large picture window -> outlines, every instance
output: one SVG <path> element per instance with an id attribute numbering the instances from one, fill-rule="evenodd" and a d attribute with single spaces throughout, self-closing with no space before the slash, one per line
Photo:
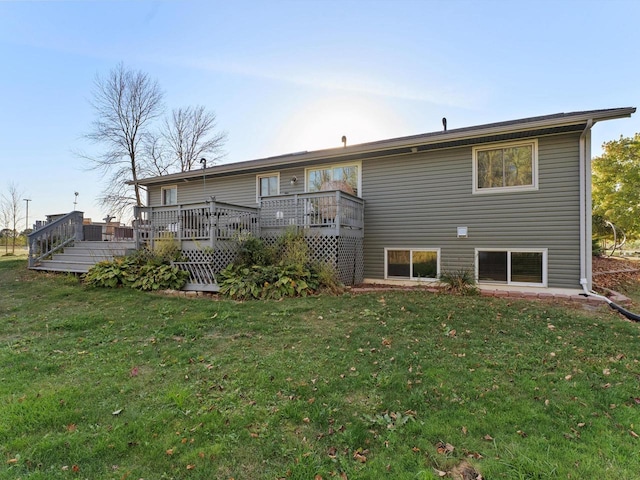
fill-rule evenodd
<path id="1" fill-rule="evenodd" d="M 168 186 L 161 188 L 161 197 L 162 205 L 177 205 L 178 201 L 177 200 L 177 186 Z"/>
<path id="2" fill-rule="evenodd" d="M 387 248 L 385 251 L 385 278 L 394 278 L 414 280 L 434 280 L 439 277 L 440 269 L 440 263 L 439 261 L 440 253 L 439 249 L 413 249 Z"/>
<path id="3" fill-rule="evenodd" d="M 325 165 L 318 167 L 308 168 L 306 171 L 306 192 L 313 192 L 331 190 L 341 190 L 356 196 L 360 196 L 360 163 L 352 164 Z"/>
<path id="4" fill-rule="evenodd" d="M 537 286 L 547 286 L 547 250 L 476 250 L 476 259 L 477 278 L 479 282 L 513 284 Z"/>
<path id="5" fill-rule="evenodd" d="M 474 193 L 482 193 L 506 191 L 537 189 L 537 140 L 527 142 L 503 144 L 489 147 L 477 147 L 473 149 Z"/>

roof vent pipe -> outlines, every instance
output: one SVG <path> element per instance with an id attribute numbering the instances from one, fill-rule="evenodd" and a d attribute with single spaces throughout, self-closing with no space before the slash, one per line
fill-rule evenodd
<path id="1" fill-rule="evenodd" d="M 445 132 L 447 131 L 447 118 L 445 117 L 443 117 L 442 120 L 443 127 Z"/>
<path id="2" fill-rule="evenodd" d="M 344 147 L 348 146 L 347 145 L 347 138 L 344 134 L 341 139 L 342 142 Z"/>

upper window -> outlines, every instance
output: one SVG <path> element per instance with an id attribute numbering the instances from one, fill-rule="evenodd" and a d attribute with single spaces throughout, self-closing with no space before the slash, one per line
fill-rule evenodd
<path id="1" fill-rule="evenodd" d="M 257 195 L 258 199 L 262 197 L 270 196 L 279 195 L 279 188 L 280 178 L 279 173 L 272 173 L 274 174 L 257 175 Z"/>
<path id="2" fill-rule="evenodd" d="M 177 205 L 177 186 L 168 186 L 161 188 L 161 193 L 162 205 Z"/>
<path id="3" fill-rule="evenodd" d="M 392 278 L 416 280 L 436 280 L 439 276 L 439 259 L 440 253 L 439 249 L 428 250 L 424 249 L 401 249 L 387 248 L 385 251 L 385 278 Z"/>
<path id="4" fill-rule="evenodd" d="M 361 181 L 360 172 L 361 166 L 358 162 L 353 164 L 324 165 L 319 167 L 314 167 L 306 169 L 306 178 L 307 192 L 313 192 L 331 190 L 340 190 L 356 196 L 360 196 L 361 189 L 360 185 Z"/>
<path id="5" fill-rule="evenodd" d="M 477 278 L 479 282 L 514 284 L 537 286 L 547 286 L 547 249 L 540 250 L 476 250 L 477 260 L 476 264 L 477 272 Z"/>
<path id="6" fill-rule="evenodd" d="M 537 139 L 527 142 L 513 143 L 479 147 L 473 148 L 473 168 L 474 174 L 473 193 L 493 193 L 502 191 L 525 190 L 532 190 L 537 189 Z"/>

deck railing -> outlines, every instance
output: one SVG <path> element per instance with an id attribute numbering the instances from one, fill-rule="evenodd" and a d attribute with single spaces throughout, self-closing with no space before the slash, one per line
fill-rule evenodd
<path id="1" fill-rule="evenodd" d="M 76 241 L 83 241 L 83 212 L 73 211 L 53 221 L 42 226 L 28 235 L 29 249 L 29 267 L 33 267 L 40 261 L 49 257 L 66 246 L 70 246 Z"/>
<path id="2" fill-rule="evenodd" d="M 259 208 L 247 207 L 220 202 L 214 199 L 200 203 L 153 207 L 136 207 L 134 214 L 135 218 L 134 225 L 135 237 L 139 244 L 165 239 L 174 239 L 180 241 L 204 241 L 205 245 L 213 247 L 217 241 L 229 240 L 247 234 L 258 237 L 263 233 L 275 233 L 290 227 L 310 229 L 321 235 L 342 235 L 347 228 L 351 235 L 361 235 L 364 225 L 364 201 L 360 198 L 338 190 L 300 194 L 271 196 L 261 199 Z"/>
<path id="3" fill-rule="evenodd" d="M 156 207 L 136 207 L 134 211 L 134 229 L 136 241 L 140 244 L 147 242 L 153 243 L 158 240 L 167 239 L 174 239 L 180 241 L 208 241 L 212 247 L 216 241 L 234 238 L 244 234 L 259 235 L 258 209 L 234 205 L 212 199 L 207 202 Z"/>
<path id="4" fill-rule="evenodd" d="M 362 230 L 364 226 L 364 201 L 360 198 L 338 190 L 289 195 L 270 196 L 262 198 L 260 204 L 260 221 L 262 230 L 281 229 L 293 226 L 312 229 L 332 235 L 340 235 L 343 229 Z"/>

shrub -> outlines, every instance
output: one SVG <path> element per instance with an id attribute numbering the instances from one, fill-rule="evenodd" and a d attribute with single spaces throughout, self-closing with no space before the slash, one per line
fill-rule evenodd
<path id="1" fill-rule="evenodd" d="M 171 261 L 179 260 L 181 256 L 180 251 L 174 241 L 156 242 L 156 247 L 152 250 L 144 248 L 127 257 L 120 257 L 113 260 L 100 262 L 91 268 L 84 278 L 86 285 L 94 287 L 108 287 L 112 288 L 124 286 L 147 291 L 163 289 L 179 289 L 184 286 L 190 274 L 170 265 Z"/>
<path id="2" fill-rule="evenodd" d="M 464 295 L 477 295 L 479 291 L 475 283 L 475 274 L 469 269 L 460 268 L 460 269 L 441 273 L 439 280 L 447 285 L 447 290 L 453 293 Z"/>
<path id="3" fill-rule="evenodd" d="M 336 278 L 334 269 L 328 265 L 311 261 L 307 242 L 303 235 L 293 230 L 289 230 L 277 240 L 273 247 L 268 247 L 259 239 L 250 237 L 241 241 L 238 258 L 218 275 L 218 282 L 220 286 L 220 293 L 237 300 L 256 299 L 276 299 L 295 296 L 306 296 L 320 290 L 337 293 L 342 291 L 342 286 Z"/>
<path id="4" fill-rule="evenodd" d="M 317 274 L 310 269 L 300 265 L 280 265 L 265 266 L 261 265 L 245 266 L 236 266 L 232 265 L 224 269 L 219 275 L 220 293 L 237 300 L 258 299 L 279 299 L 284 297 L 305 296 L 317 290 L 319 285 Z"/>
<path id="5" fill-rule="evenodd" d="M 87 285 L 94 287 L 106 287 L 113 288 L 121 286 L 130 286 L 135 280 L 135 276 L 139 267 L 136 257 L 121 257 L 110 261 L 102 261 L 93 266 L 84 277 L 84 280 Z"/>
<path id="6" fill-rule="evenodd" d="M 180 290 L 185 284 L 189 277 L 189 273 L 167 264 L 161 265 L 156 265 L 149 263 L 141 266 L 137 274 L 136 279 L 131 285 L 132 288 L 147 291 L 163 289 L 167 289 Z"/>

